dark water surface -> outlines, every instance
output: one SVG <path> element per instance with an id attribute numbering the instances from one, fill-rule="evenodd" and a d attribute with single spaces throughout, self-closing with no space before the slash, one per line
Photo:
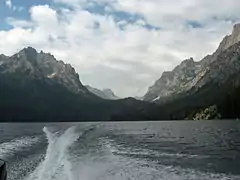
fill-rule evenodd
<path id="1" fill-rule="evenodd" d="M 58 123 L 46 124 L 42 123 L 34 124 L 0 124 L 0 157 L 8 161 L 9 179 L 44 180 L 155 180 L 212 180 L 216 179 L 229 180 L 240 180 L 240 122 L 236 121 L 201 121 L 197 122 L 189 121 L 180 121 L 178 122 L 133 122 L 91 123 Z"/>

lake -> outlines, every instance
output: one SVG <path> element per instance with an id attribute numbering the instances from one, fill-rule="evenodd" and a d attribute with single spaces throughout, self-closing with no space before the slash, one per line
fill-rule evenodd
<path id="1" fill-rule="evenodd" d="M 240 180 L 240 122 L 236 121 L 182 121 L 172 122 L 115 122 L 93 123 L 16 123 L 9 124 L 5 123 L 0 124 L 0 158 L 7 160 L 8 172 L 8 180 L 120 180 L 225 180 Z"/>

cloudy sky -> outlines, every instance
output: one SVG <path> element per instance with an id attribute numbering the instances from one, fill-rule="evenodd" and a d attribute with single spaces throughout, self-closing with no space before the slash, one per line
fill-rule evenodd
<path id="1" fill-rule="evenodd" d="M 99 88 L 111 88 L 119 97 L 134 96 L 142 96 L 147 90 L 161 75 L 163 71 L 170 70 L 181 61 L 192 56 L 196 60 L 200 60 L 203 56 L 214 51 L 223 37 L 231 32 L 233 24 L 239 22 L 240 18 L 240 0 L 0 0 L 0 53 L 11 55 L 26 46 L 31 46 L 37 49 L 52 53 L 57 59 L 62 60 L 73 65 L 78 73 L 83 84 L 87 84 Z"/>

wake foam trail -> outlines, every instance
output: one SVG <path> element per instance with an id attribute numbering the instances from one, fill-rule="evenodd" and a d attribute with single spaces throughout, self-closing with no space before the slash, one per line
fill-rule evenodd
<path id="1" fill-rule="evenodd" d="M 74 178 L 71 172 L 72 167 L 71 163 L 68 159 L 69 155 L 69 147 L 79 138 L 79 134 L 77 133 L 76 132 L 76 127 L 71 127 L 68 129 L 62 134 L 58 132 L 53 133 L 46 127 L 44 127 L 43 130 L 47 136 L 48 144 L 46 155 L 43 161 L 36 169 L 27 179 L 32 180 L 46 180 L 57 179 L 62 180 L 66 179 L 70 180 L 74 180 Z"/>
<path id="2" fill-rule="evenodd" d="M 21 137 L 21 138 L 10 140 L 12 141 L 1 143 L 0 146 L 0 158 L 4 159 L 8 156 L 12 156 L 12 155 L 16 154 L 16 152 L 20 151 L 27 147 L 29 147 L 33 145 L 38 143 L 40 141 L 40 137 Z"/>
<path id="3" fill-rule="evenodd" d="M 123 155 L 120 153 L 126 153 L 110 139 L 96 135 L 96 129 L 92 127 L 80 133 L 76 127 L 72 127 L 63 132 L 57 131 L 57 132 L 45 127 L 43 130 L 47 136 L 48 144 L 46 154 L 44 159 L 31 175 L 26 178 L 28 180 L 156 180 L 154 179 L 163 180 L 181 180 L 185 179 L 192 180 L 240 180 L 239 176 L 228 175 L 224 174 L 217 174 L 202 172 L 192 169 L 183 169 L 185 168 L 162 165 L 146 158 L 135 158 Z M 72 149 L 77 148 L 78 151 L 80 147 L 87 149 L 75 157 L 73 155 Z M 128 152 L 132 151 L 132 153 L 140 153 L 140 149 L 135 152 L 130 148 Z M 98 148 L 97 151 L 92 151 L 88 148 Z M 75 142 L 81 137 L 80 145 Z M 95 144 L 95 146 L 89 146 L 83 143 Z M 152 152 L 143 152 L 143 154 L 150 154 Z M 102 146 L 96 146 L 95 142 L 96 143 Z M 91 140 L 89 142 L 89 136 Z M 90 132 L 94 131 L 94 133 Z"/>
<path id="4" fill-rule="evenodd" d="M 142 148 L 132 147 L 120 144 L 119 144 L 112 139 L 104 138 L 106 139 L 100 139 L 105 141 L 102 143 L 108 148 L 113 155 L 128 156 L 139 157 L 149 157 L 149 156 L 157 158 L 166 157 L 184 158 L 188 158 L 188 159 L 192 158 L 201 157 L 207 157 L 207 156 L 191 154 L 177 153 L 170 153 L 159 151 L 147 149 Z"/>
<path id="5" fill-rule="evenodd" d="M 219 173 L 202 172 L 195 169 L 183 168 L 176 166 L 172 166 L 162 165 L 157 162 L 150 160 L 146 158 L 135 158 L 124 155 L 129 154 L 141 154 L 140 151 L 136 152 L 135 153 L 133 149 L 129 149 L 129 151 L 121 151 L 118 146 L 114 144 L 112 139 L 102 138 L 102 144 L 114 155 L 118 162 L 116 165 L 112 164 L 111 168 L 105 173 L 98 177 L 97 180 L 153 180 L 157 179 L 162 180 L 185 180 L 183 179 L 193 180 L 240 180 L 240 175 L 235 175 Z M 160 156 L 168 156 L 185 157 L 185 154 L 170 154 L 160 153 Z M 151 155 L 151 151 L 149 152 L 141 152 L 147 155 Z"/>

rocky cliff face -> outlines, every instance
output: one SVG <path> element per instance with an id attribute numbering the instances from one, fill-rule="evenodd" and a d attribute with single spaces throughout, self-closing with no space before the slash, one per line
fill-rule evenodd
<path id="1" fill-rule="evenodd" d="M 234 119 L 240 117 L 240 76 L 239 78 L 240 70 L 240 41 L 227 49 L 223 51 L 218 55 L 216 60 L 209 64 L 208 69 L 205 74 L 189 91 L 175 95 L 173 95 L 158 102 L 162 107 L 165 111 L 169 112 L 171 119 L 213 119 L 211 118 Z M 210 107 L 218 107 L 216 108 L 209 108 Z"/>
<path id="2" fill-rule="evenodd" d="M 164 72 L 159 80 L 157 80 L 155 84 L 151 87 L 150 87 L 148 91 L 144 97 L 144 100 L 154 102 L 160 101 L 161 98 L 165 97 L 169 97 L 172 95 L 176 95 L 180 93 L 186 92 L 193 88 L 197 89 L 201 87 L 210 81 L 210 80 L 215 79 L 215 81 L 224 82 L 225 78 L 230 77 L 225 74 L 232 74 L 227 70 L 225 65 L 231 65 L 224 61 L 224 56 L 226 56 L 225 51 L 226 51 L 229 57 L 237 53 L 237 46 L 228 51 L 230 48 L 240 42 L 240 24 L 236 24 L 234 27 L 231 35 L 226 36 L 220 44 L 217 50 L 212 55 L 208 55 L 199 62 L 194 62 L 192 58 L 184 61 L 172 71 L 168 72 Z M 237 70 L 233 68 L 235 67 L 231 67 L 232 72 L 235 72 Z"/>
<path id="3" fill-rule="evenodd" d="M 175 94 L 185 91 L 193 87 L 197 80 L 201 78 L 204 73 L 203 71 L 201 74 L 202 67 L 200 63 L 196 62 L 194 62 L 193 57 L 189 59 L 185 60 L 178 66 L 172 71 L 168 72 L 164 72 L 159 80 L 157 80 L 155 84 L 151 87 L 149 89 L 147 93 L 144 97 L 144 100 L 149 101 L 156 101 L 162 98 L 162 97 L 166 97 Z"/>
<path id="4" fill-rule="evenodd" d="M 198 89 L 208 84 L 213 83 L 219 86 L 220 87 L 228 81 L 235 79 L 233 78 L 238 78 L 240 71 L 240 42 L 236 43 L 220 53 L 217 57 L 217 60 L 212 62 L 208 67 L 204 76 L 200 79 L 199 79 L 195 85 L 192 90 Z"/>
<path id="5" fill-rule="evenodd" d="M 89 91 L 83 86 L 79 79 L 79 75 L 77 74 L 72 66 L 68 64 L 66 64 L 62 61 L 57 61 L 52 54 L 42 52 L 38 53 L 34 48 L 29 47 L 24 49 L 10 57 L 5 56 L 0 54 L 0 74 L 24 74 L 25 78 L 35 79 L 41 79 L 46 81 L 50 83 L 56 83 L 63 86 L 73 93 L 78 94 L 83 94 L 90 95 Z"/>
<path id="6" fill-rule="evenodd" d="M 94 88 L 90 86 L 87 85 L 86 88 L 92 93 L 103 99 L 116 100 L 120 98 L 116 96 L 111 89 L 106 89 L 100 90 L 96 88 Z"/>
<path id="7" fill-rule="evenodd" d="M 223 40 L 220 44 L 217 50 L 217 52 L 221 52 L 227 49 L 231 46 L 240 41 L 240 24 L 236 24 L 233 29 L 232 34 L 230 35 L 225 36 Z"/>

